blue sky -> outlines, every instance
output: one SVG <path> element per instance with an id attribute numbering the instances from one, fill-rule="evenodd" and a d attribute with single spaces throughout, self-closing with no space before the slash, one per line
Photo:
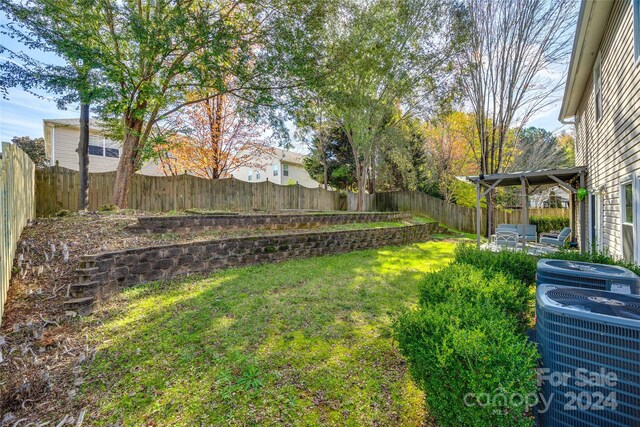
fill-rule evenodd
<path id="1" fill-rule="evenodd" d="M 44 98 L 37 97 L 20 89 L 10 89 L 6 99 L 0 99 L 0 141 L 10 141 L 13 136 L 22 136 L 39 137 L 43 136 L 42 120 L 46 118 L 73 118 L 79 116 L 79 111 L 77 107 L 71 107 L 66 110 L 59 110 L 53 100 L 44 92 L 39 92 Z M 563 129 L 569 129 L 561 124 L 557 119 L 560 107 L 560 100 L 546 109 L 535 114 L 528 125 L 544 128 L 550 131 L 558 132 Z M 14 50 L 22 50 L 21 45 L 16 41 L 5 37 L 0 42 L 4 46 Z M 46 58 L 49 62 L 56 59 L 48 55 L 38 55 L 39 59 Z M 553 73 L 554 79 L 563 79 L 563 73 Z M 7 23 L 7 18 L 3 14 L 0 18 L 0 23 Z M 555 97 L 561 99 L 563 87 Z M 3 57 L 0 53 L 0 61 Z"/>

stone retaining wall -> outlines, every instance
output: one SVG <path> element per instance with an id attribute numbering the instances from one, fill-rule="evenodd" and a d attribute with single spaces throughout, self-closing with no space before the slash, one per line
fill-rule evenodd
<path id="1" fill-rule="evenodd" d="M 139 217 L 137 225 L 130 227 L 131 232 L 142 233 L 177 233 L 181 234 L 195 232 L 215 230 L 260 229 L 288 229 L 309 228 L 330 225 L 359 223 L 366 222 L 400 221 L 411 218 L 412 214 L 408 212 L 391 212 L 387 213 L 370 213 L 284 214 L 231 215 L 199 215 L 177 216 L 147 216 Z"/>
<path id="2" fill-rule="evenodd" d="M 341 253 L 363 249 L 405 244 L 427 240 L 441 229 L 437 223 L 396 227 L 330 232 L 314 232 L 224 239 L 131 249 L 83 256 L 81 262 L 81 268 L 76 271 L 80 281 L 69 288 L 72 299 L 65 302 L 66 309 L 86 312 L 99 299 L 126 286 L 155 280 L 168 279 L 190 273 L 205 273 L 227 268 L 322 255 Z"/>

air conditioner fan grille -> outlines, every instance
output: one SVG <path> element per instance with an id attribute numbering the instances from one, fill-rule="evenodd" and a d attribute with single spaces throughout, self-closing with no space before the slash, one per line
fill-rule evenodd
<path id="1" fill-rule="evenodd" d="M 596 313 L 630 319 L 640 319 L 640 299 L 621 294 L 617 294 L 612 299 L 612 294 L 577 288 L 564 288 L 562 289 L 552 289 L 546 292 L 547 297 L 561 304 L 569 306 L 579 306 L 593 313 Z"/>

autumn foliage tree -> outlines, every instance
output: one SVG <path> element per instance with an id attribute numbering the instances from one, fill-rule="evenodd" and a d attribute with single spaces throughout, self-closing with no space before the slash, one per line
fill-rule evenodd
<path id="1" fill-rule="evenodd" d="M 163 170 L 166 175 L 176 175 L 186 173 L 209 179 L 217 179 L 227 177 L 240 167 L 250 167 L 263 168 L 264 154 L 273 154 L 273 148 L 269 146 L 263 136 L 266 129 L 254 123 L 242 114 L 241 103 L 227 95 L 218 94 L 212 97 L 193 94 L 194 99 L 206 98 L 205 100 L 186 107 L 166 125 L 173 131 L 155 146 L 155 153 Z"/>
<path id="2" fill-rule="evenodd" d="M 475 127 L 475 117 L 471 114 L 460 112 L 454 112 L 424 125 L 425 148 L 428 158 L 428 178 L 437 191 L 447 202 L 451 202 L 455 195 L 457 176 L 475 174 L 478 168 L 474 156 L 474 142 L 477 146 L 477 135 Z"/>

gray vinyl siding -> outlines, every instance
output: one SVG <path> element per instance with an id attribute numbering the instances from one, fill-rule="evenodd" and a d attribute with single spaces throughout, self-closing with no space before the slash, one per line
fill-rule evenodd
<path id="1" fill-rule="evenodd" d="M 603 116 L 596 122 L 595 114 L 593 76 L 587 82 L 576 116 L 576 164 L 588 166 L 587 186 L 592 192 L 599 192 L 603 187 L 602 206 L 602 245 L 616 256 L 622 256 L 621 249 L 620 200 L 619 187 L 624 178 L 633 174 L 640 177 L 640 66 L 634 62 L 633 23 L 633 10 L 631 0 L 615 2 L 600 48 L 602 59 L 602 90 Z"/>

